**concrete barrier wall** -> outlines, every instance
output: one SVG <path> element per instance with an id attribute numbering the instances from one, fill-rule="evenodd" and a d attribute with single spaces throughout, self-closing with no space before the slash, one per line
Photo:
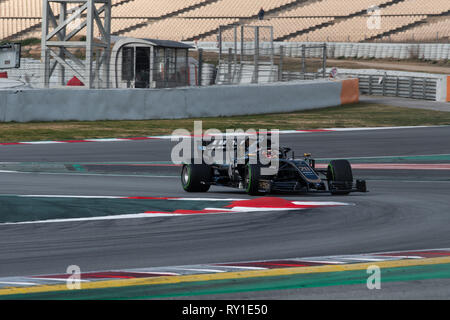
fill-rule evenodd
<path id="1" fill-rule="evenodd" d="M 0 91 L 0 122 L 56 121 L 69 120 L 89 121 L 108 120 L 176 119 L 181 118 L 225 116 L 284 112 L 289 112 L 323 107 L 338 106 L 343 102 L 350 103 L 358 101 L 357 79 L 333 81 L 325 80 L 267 84 L 259 85 L 240 85 L 181 88 L 169 89 L 130 89 L 98 90 L 76 89 L 53 89 L 16 91 L 10 90 Z"/>

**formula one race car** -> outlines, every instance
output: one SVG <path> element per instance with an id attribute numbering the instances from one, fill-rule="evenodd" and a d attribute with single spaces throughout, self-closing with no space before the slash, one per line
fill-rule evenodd
<path id="1" fill-rule="evenodd" d="M 304 159 L 295 159 L 293 151 L 291 157 L 287 157 L 291 149 L 283 147 L 279 148 L 277 157 L 278 163 L 278 169 L 275 174 L 267 175 L 262 175 L 262 168 L 269 167 L 257 161 L 255 165 L 249 161 L 252 155 L 248 151 L 248 145 L 245 152 L 245 161 L 235 162 L 228 164 L 196 164 L 192 162 L 183 164 L 181 175 L 181 182 L 184 190 L 188 192 L 207 192 L 211 185 L 225 186 L 244 190 L 250 195 L 262 195 L 270 193 L 330 193 L 334 195 L 346 195 L 352 192 L 367 192 L 365 180 L 354 180 L 350 163 L 346 160 L 334 160 L 330 162 L 327 168 L 321 169 L 316 168 L 316 161 L 308 154 L 304 154 Z"/>

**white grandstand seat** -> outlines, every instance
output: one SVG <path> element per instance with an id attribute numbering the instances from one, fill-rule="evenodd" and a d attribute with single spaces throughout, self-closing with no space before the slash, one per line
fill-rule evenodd
<path id="1" fill-rule="evenodd" d="M 265 26 L 272 25 L 274 29 L 274 37 L 295 41 L 352 41 L 357 42 L 407 26 L 406 30 L 395 33 L 382 40 L 399 41 L 429 41 L 439 39 L 448 39 L 450 35 L 449 19 L 425 21 L 423 20 L 430 15 L 441 15 L 450 11 L 450 0 L 406 0 L 396 3 L 391 0 L 328 0 L 306 1 L 306 5 L 296 5 L 296 0 L 154 0 L 112 0 L 112 33 L 117 35 L 178 40 L 182 40 L 198 38 L 205 41 L 215 41 L 217 36 L 214 32 L 219 26 L 240 23 Z M 40 37 L 39 26 L 42 15 L 42 0 L 0 0 L 0 39 L 19 37 Z M 366 25 L 367 17 L 360 15 L 350 18 L 350 15 L 367 10 L 371 5 L 386 6 L 381 9 L 382 19 L 382 26 L 380 30 L 369 30 Z M 262 21 L 254 19 L 261 7 L 268 11 L 293 4 L 286 9 L 274 11 Z M 300 35 L 295 34 L 308 29 L 331 21 L 340 21 L 332 25 Z M 58 4 L 53 4 L 55 13 L 58 14 Z M 424 21 L 423 25 L 414 26 L 417 21 Z"/>
<path id="2" fill-rule="evenodd" d="M 383 8 L 382 13 L 384 15 L 404 15 L 427 14 L 438 14 L 450 11 L 450 0 L 406 0 L 385 8 Z"/>
<path id="3" fill-rule="evenodd" d="M 369 29 L 367 25 L 367 16 L 358 16 L 353 18 L 345 20 L 330 26 L 292 38 L 291 41 L 303 41 L 322 42 L 326 41 L 359 42 L 375 36 L 383 34 L 385 32 L 399 28 L 417 22 L 426 18 L 426 16 L 416 16 L 382 17 L 380 29 Z"/>
<path id="4" fill-rule="evenodd" d="M 159 17 L 175 12 L 194 6 L 199 4 L 208 2 L 208 0 L 152 0 L 151 3 L 147 0 L 135 0 L 116 6 L 112 12 L 112 17 L 144 17 L 148 18 L 153 17 Z"/>
<path id="5" fill-rule="evenodd" d="M 169 18 L 153 23 L 141 28 L 122 34 L 126 36 L 141 38 L 148 38 L 172 40 L 180 41 L 194 38 L 199 35 L 207 33 L 218 29 L 222 25 L 227 25 L 235 23 L 239 20 L 235 19 L 199 19 Z"/>
<path id="6" fill-rule="evenodd" d="M 266 12 L 294 2 L 297 0 L 247 0 L 243 1 L 239 0 L 220 0 L 207 5 L 206 5 L 194 10 L 182 14 L 183 17 L 251 17 L 257 15 L 262 6 Z"/>
<path id="7" fill-rule="evenodd" d="M 307 5 L 303 6 L 284 12 L 279 16 L 290 17 L 296 17 L 333 16 L 347 16 L 353 13 L 364 11 L 373 6 L 379 6 L 386 3 L 390 2 L 392 0 L 357 0 L 359 1 L 351 0 L 323 0 L 321 1 L 313 2 Z"/>
<path id="8" fill-rule="evenodd" d="M 450 18 L 426 24 L 420 25 L 410 29 L 395 34 L 388 37 L 383 38 L 383 40 L 390 41 L 398 42 L 415 41 L 433 41 L 445 38 L 450 38 Z"/>

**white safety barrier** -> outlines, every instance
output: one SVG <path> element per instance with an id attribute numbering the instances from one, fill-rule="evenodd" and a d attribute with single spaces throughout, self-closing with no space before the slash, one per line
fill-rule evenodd
<path id="1" fill-rule="evenodd" d="M 442 102 L 450 102 L 450 83 L 448 75 L 400 71 L 372 69 L 350 69 L 338 68 L 338 76 L 346 76 L 359 78 L 360 92 L 363 94 L 373 95 L 394 96 L 425 100 L 432 100 Z M 332 69 L 328 68 L 326 73 L 330 73 Z"/>
<path id="2" fill-rule="evenodd" d="M 398 43 L 357 43 L 327 42 L 328 50 L 328 58 L 378 58 L 409 59 L 418 58 L 428 60 L 445 60 L 449 58 L 450 54 L 450 43 L 435 44 L 425 43 L 418 44 Z M 286 56 L 299 57 L 302 55 L 301 45 L 317 45 L 317 42 L 274 42 L 275 52 L 279 54 L 279 47 L 284 46 Z M 217 42 L 198 42 L 196 46 L 205 50 L 212 51 L 218 51 Z M 316 57 L 318 53 L 313 50 L 308 50 L 307 57 Z M 224 48 L 232 47 L 234 43 L 223 43 Z M 246 47 L 252 44 L 246 43 Z"/>

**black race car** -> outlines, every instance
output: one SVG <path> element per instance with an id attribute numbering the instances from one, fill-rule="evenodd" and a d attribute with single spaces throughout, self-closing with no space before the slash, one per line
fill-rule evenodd
<path id="1" fill-rule="evenodd" d="M 346 160 L 332 160 L 326 169 L 316 169 L 316 162 L 309 154 L 305 154 L 303 159 L 294 159 L 294 153 L 289 157 L 290 148 L 282 147 L 277 151 L 278 169 L 275 174 L 263 175 L 262 168 L 270 166 L 257 161 L 254 165 L 249 159 L 253 156 L 248 151 L 247 145 L 244 161 L 227 164 L 208 164 L 204 163 L 196 164 L 192 161 L 182 165 L 181 180 L 183 189 L 188 192 L 207 192 L 211 185 L 225 186 L 244 190 L 250 195 L 261 195 L 271 193 L 330 193 L 334 195 L 346 195 L 352 192 L 367 192 L 365 180 L 354 180 L 350 163 Z"/>

